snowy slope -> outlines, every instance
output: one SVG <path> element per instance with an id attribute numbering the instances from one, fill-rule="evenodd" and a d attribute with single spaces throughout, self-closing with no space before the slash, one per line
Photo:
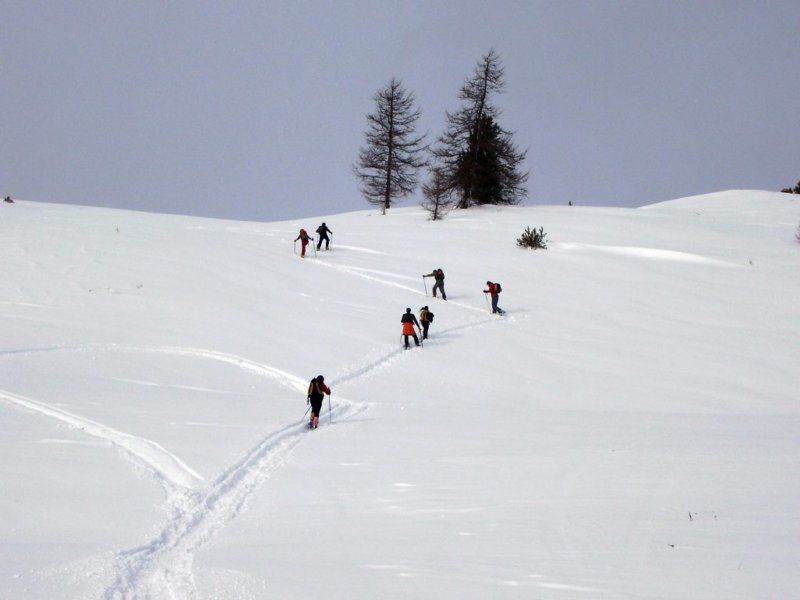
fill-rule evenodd
<path id="1" fill-rule="evenodd" d="M 430 223 L 419 209 L 399 209 L 384 217 L 368 211 L 282 223 L 248 223 L 23 202 L 0 206 L 0 332 L 0 598 L 792 598 L 800 587 L 800 417 L 797 400 L 800 280 L 799 200 L 789 194 L 737 191 L 677 200 L 640 209 L 561 207 L 479 209 L 454 213 L 444 222 Z M 321 372 L 333 389 L 332 412 L 313 433 L 302 426 L 307 381 Z M 400 348 L 400 315 L 427 303 L 436 316 L 424 349 Z M 302 261 L 291 250 L 299 226 L 313 230 L 324 219 L 333 231 L 334 250 Z M 552 243 L 545 252 L 522 251 L 513 242 L 526 225 L 544 227 Z M 425 298 L 421 275 L 441 266 L 446 272 L 447 302 Z M 504 318 L 489 315 L 482 291 L 488 278 L 503 283 Z"/>

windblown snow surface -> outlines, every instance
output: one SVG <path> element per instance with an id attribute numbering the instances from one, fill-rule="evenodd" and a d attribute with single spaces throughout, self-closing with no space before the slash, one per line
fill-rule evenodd
<path id="1" fill-rule="evenodd" d="M 800 246 L 794 238 L 800 215 L 800 199 L 792 195 L 742 191 L 689 198 L 638 209 L 566 207 L 488 208 L 454 212 L 443 222 L 430 222 L 419 208 L 353 213 L 278 223 L 247 223 L 25 202 L 0 205 L 0 598 L 551 599 L 764 599 L 797 598 L 800 587 Z M 400 315 L 425 304 L 436 314 L 425 348 L 401 350 Z M 317 431 L 305 428 L 306 382 L 323 373 L 334 392 Z M 334 232 L 332 250 L 300 260 L 291 243 L 301 226 L 313 231 L 323 219 Z M 544 227 L 551 242 L 547 251 L 522 250 L 514 242 L 525 226 Z M 421 274 L 444 268 L 448 301 L 426 298 Z M 489 314 L 483 291 L 487 279 L 502 282 L 505 318 Z"/>

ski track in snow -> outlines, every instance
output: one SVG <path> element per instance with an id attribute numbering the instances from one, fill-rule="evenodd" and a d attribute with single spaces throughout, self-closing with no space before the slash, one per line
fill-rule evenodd
<path id="1" fill-rule="evenodd" d="M 193 568 L 194 558 L 202 547 L 246 508 L 248 499 L 278 469 L 285 464 L 292 451 L 308 435 L 305 418 L 268 435 L 237 462 L 223 472 L 205 492 L 196 489 L 200 477 L 177 457 L 153 442 L 114 430 L 103 425 L 38 402 L 0 391 L 1 398 L 69 423 L 125 449 L 157 473 L 167 493 L 171 514 L 161 531 L 148 544 L 116 554 L 116 576 L 102 595 L 107 600 L 134 598 L 157 598 L 192 599 L 197 597 Z M 272 379 L 291 390 L 304 393 L 308 390 L 306 380 L 285 371 L 235 355 L 208 349 L 184 347 L 144 347 L 109 344 L 89 344 L 1 352 L 0 356 L 63 351 L 108 351 L 167 354 L 219 361 Z M 334 379 L 337 384 L 355 379 L 390 363 L 404 351 L 398 347 Z M 336 419 L 347 419 L 365 411 L 369 404 L 353 402 L 337 395 L 336 406 L 330 413 Z M 369 276 L 349 268 L 319 263 L 342 271 L 421 294 L 418 290 Z M 439 334 L 482 326 L 499 320 L 494 317 L 441 330 Z M 447 303 L 472 310 L 484 311 L 455 301 Z"/>
<path id="2" fill-rule="evenodd" d="M 417 295 L 428 297 L 426 293 L 415 288 L 392 281 L 390 281 L 369 275 L 365 271 L 367 270 L 349 265 L 341 265 L 319 261 L 314 261 L 313 264 L 336 270 L 389 286 L 399 288 Z M 468 310 L 480 312 L 485 312 L 483 308 L 479 308 L 474 306 L 455 301 L 450 300 L 445 302 L 449 305 L 457 306 Z M 405 275 L 385 273 L 382 274 L 404 279 L 410 279 Z M 368 272 L 376 272 L 371 270 Z"/>
<path id="3" fill-rule="evenodd" d="M 199 497 L 187 506 L 178 508 L 161 532 L 148 544 L 120 554 L 121 571 L 112 585 L 103 596 L 108 600 L 120 598 L 156 598 L 191 599 L 197 597 L 193 571 L 194 558 L 202 546 L 246 508 L 247 501 L 263 482 L 285 463 L 292 450 L 309 434 L 303 418 L 301 423 L 291 425 L 271 434 L 219 477 L 207 493 Z M 337 397 L 337 407 L 331 412 L 334 419 L 346 419 L 367 410 L 366 404 L 355 404 Z"/>
<path id="4" fill-rule="evenodd" d="M 169 492 L 182 488 L 189 489 L 197 487 L 203 478 L 180 459 L 157 443 L 147 439 L 124 433 L 102 424 L 41 402 L 2 390 L 0 390 L 0 398 L 13 404 L 38 413 L 52 417 L 88 434 L 110 442 L 130 455 L 134 461 L 143 465 L 155 475 Z"/>
<path id="5" fill-rule="evenodd" d="M 117 553 L 117 575 L 102 596 L 107 599 L 146 598 L 192 599 L 197 597 L 193 571 L 194 558 L 199 549 L 243 510 L 248 499 L 273 472 L 284 464 L 291 452 L 308 434 L 305 418 L 270 434 L 218 477 L 206 492 L 195 490 L 200 477 L 177 457 L 154 442 L 120 432 L 101 424 L 34 400 L 0 390 L 0 398 L 17 405 L 58 419 L 123 448 L 155 473 L 167 492 L 172 513 L 160 533 L 146 545 Z M 166 354 L 216 360 L 271 378 L 294 391 L 307 392 L 306 380 L 279 369 L 238 356 L 208 349 L 179 347 L 141 347 L 110 344 L 89 344 L 1 352 L 0 356 L 32 354 L 46 352 L 103 350 L 108 351 Z M 365 411 L 369 404 L 353 402 L 337 394 L 336 403 L 329 417 L 335 420 L 346 419 Z"/>

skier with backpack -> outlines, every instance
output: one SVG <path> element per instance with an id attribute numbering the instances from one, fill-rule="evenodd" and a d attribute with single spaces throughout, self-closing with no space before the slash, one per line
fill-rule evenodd
<path id="1" fill-rule="evenodd" d="M 445 276 L 441 268 L 436 268 L 430 273 L 422 276 L 423 278 L 434 277 L 435 283 L 432 289 L 432 295 L 434 298 L 437 297 L 437 289 L 441 290 L 442 299 L 446 301 L 446 294 L 444 288 L 444 282 Z"/>
<path id="2" fill-rule="evenodd" d="M 415 327 L 419 328 L 419 324 L 416 318 L 412 313 L 410 308 L 406 308 L 406 312 L 401 316 L 402 330 L 402 334 L 404 338 L 405 349 L 409 349 L 410 346 L 409 341 L 409 336 L 413 337 L 416 346 L 420 347 L 420 342 L 416 332 Z"/>
<path id="3" fill-rule="evenodd" d="M 428 338 L 428 331 L 429 327 L 433 320 L 434 314 L 430 312 L 428 306 L 423 306 L 420 310 L 419 314 L 420 318 L 419 320 L 422 326 L 422 339 L 424 340 Z"/>
<path id="4" fill-rule="evenodd" d="M 488 290 L 484 290 L 484 294 L 490 294 L 492 301 L 491 299 L 492 310 L 493 314 L 505 314 L 505 311 L 498 306 L 498 298 L 499 294 L 502 290 L 502 287 L 500 283 L 494 283 L 488 280 L 486 283 Z"/>
<path id="5" fill-rule="evenodd" d="M 325 222 L 324 222 L 315 230 L 318 235 L 316 248 L 320 251 L 323 240 L 325 241 L 326 245 L 326 250 L 329 250 L 330 240 L 327 234 L 329 233 L 333 233 L 327 226 Z"/>
<path id="6" fill-rule="evenodd" d="M 311 403 L 311 416 L 309 425 L 312 430 L 318 428 L 319 416 L 325 393 L 330 396 L 331 392 L 330 388 L 324 384 L 324 375 L 319 375 L 310 381 L 307 396 L 307 403 Z"/>
<path id="7" fill-rule="evenodd" d="M 298 237 L 294 240 L 295 244 L 299 239 L 301 242 L 301 258 L 305 257 L 306 248 L 310 240 L 314 238 L 310 238 L 307 233 L 306 230 L 301 228 Z"/>

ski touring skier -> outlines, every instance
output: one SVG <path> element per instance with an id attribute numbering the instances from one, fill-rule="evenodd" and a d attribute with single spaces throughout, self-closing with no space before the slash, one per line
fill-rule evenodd
<path id="1" fill-rule="evenodd" d="M 310 238 L 307 233 L 306 230 L 301 228 L 298 237 L 294 239 L 295 244 L 299 239 L 301 242 L 301 258 L 305 257 L 306 248 L 309 242 L 309 240 L 313 240 L 313 238 Z"/>
<path id="2" fill-rule="evenodd" d="M 441 268 L 435 268 L 431 273 L 423 275 L 423 278 L 434 277 L 435 283 L 432 289 L 432 295 L 435 299 L 437 296 L 437 289 L 441 291 L 442 299 L 446 301 L 446 294 L 444 288 L 444 282 L 445 276 Z"/>
<path id="3" fill-rule="evenodd" d="M 311 414 L 309 426 L 312 430 L 318 428 L 319 417 L 325 393 L 330 397 L 331 391 L 329 387 L 325 384 L 323 375 L 319 375 L 312 379 L 309 385 L 307 396 L 307 401 L 311 406 Z"/>
<path id="4" fill-rule="evenodd" d="M 490 294 L 491 298 L 491 302 L 492 310 L 493 314 L 498 314 L 502 315 L 506 312 L 498 306 L 498 298 L 499 294 L 502 290 L 502 286 L 498 283 L 494 283 L 488 280 L 486 283 L 488 290 L 484 290 L 484 294 Z"/>
<path id="5" fill-rule="evenodd" d="M 316 250 L 320 250 L 323 240 L 325 241 L 326 245 L 326 250 L 329 250 L 330 243 L 330 239 L 327 234 L 329 233 L 331 234 L 333 233 L 327 226 L 324 221 L 316 230 L 317 235 L 318 233 Z"/>
<path id="6" fill-rule="evenodd" d="M 419 316 L 421 316 L 419 320 L 422 326 L 422 340 L 428 339 L 428 331 L 429 327 L 433 320 L 434 314 L 429 311 L 429 306 L 423 306 L 420 310 Z"/>
<path id="7" fill-rule="evenodd" d="M 420 347 L 420 342 L 416 332 L 415 327 L 419 328 L 419 324 L 415 316 L 411 311 L 411 308 L 406 308 L 406 312 L 401 316 L 402 330 L 402 334 L 404 338 L 405 349 L 410 349 L 409 336 L 413 337 L 416 346 Z"/>
<path id="8" fill-rule="evenodd" d="M 7 203 L 12 203 L 14 202 L 10 195 L 4 198 L 3 201 Z"/>

